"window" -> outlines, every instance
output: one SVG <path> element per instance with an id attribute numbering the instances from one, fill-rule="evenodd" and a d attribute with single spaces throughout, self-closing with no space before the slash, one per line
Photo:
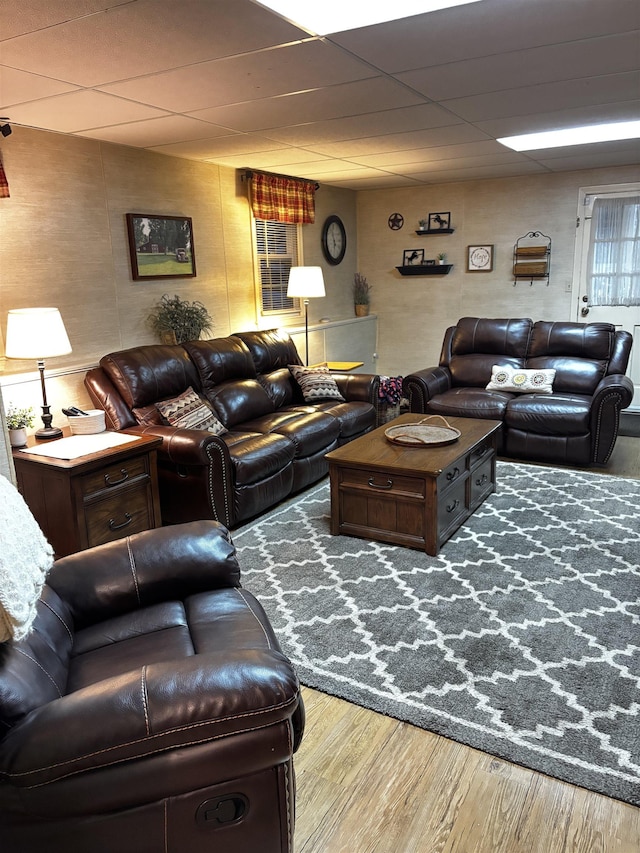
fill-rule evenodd
<path id="1" fill-rule="evenodd" d="M 299 225 L 256 219 L 255 223 L 256 235 L 256 252 L 258 285 L 260 290 L 259 299 L 262 315 L 279 314 L 300 314 L 300 299 L 286 297 L 290 267 L 299 265 Z"/>
<path id="2" fill-rule="evenodd" d="M 595 199 L 591 226 L 588 271 L 588 285 L 589 301 L 592 306 L 640 306 L 640 196 L 612 197 L 603 196 Z"/>

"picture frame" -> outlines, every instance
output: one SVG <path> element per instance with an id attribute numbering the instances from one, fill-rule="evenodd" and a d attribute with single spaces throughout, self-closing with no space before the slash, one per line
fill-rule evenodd
<path id="1" fill-rule="evenodd" d="M 424 264 L 424 249 L 405 249 L 403 252 L 403 266 L 416 266 Z"/>
<path id="2" fill-rule="evenodd" d="M 467 272 L 490 272 L 493 270 L 494 256 L 494 244 L 475 244 L 467 246 Z"/>
<path id="3" fill-rule="evenodd" d="M 428 230 L 431 231 L 450 229 L 451 213 L 449 212 L 437 212 L 428 214 Z"/>
<path id="4" fill-rule="evenodd" d="M 132 275 L 134 280 L 146 280 L 160 278 L 196 277 L 196 267 L 192 221 L 191 217 L 135 213 L 126 213 L 126 219 Z"/>

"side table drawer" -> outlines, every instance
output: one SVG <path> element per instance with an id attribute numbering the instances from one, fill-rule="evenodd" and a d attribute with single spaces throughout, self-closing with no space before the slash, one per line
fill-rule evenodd
<path id="1" fill-rule="evenodd" d="M 124 460 L 119 463 L 110 464 L 99 470 L 85 475 L 80 478 L 82 494 L 87 497 L 104 489 L 116 488 L 129 483 L 137 477 L 149 474 L 148 465 L 148 455 L 144 455 Z"/>
<path id="2" fill-rule="evenodd" d="M 150 482 L 142 482 L 136 488 L 120 489 L 112 495 L 86 505 L 85 519 L 88 548 L 149 529 L 152 525 L 152 515 L 150 509 Z"/>

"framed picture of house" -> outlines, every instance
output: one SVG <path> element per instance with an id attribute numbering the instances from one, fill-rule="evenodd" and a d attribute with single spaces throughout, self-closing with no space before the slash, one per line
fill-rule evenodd
<path id="1" fill-rule="evenodd" d="M 196 267 L 191 217 L 184 217 L 149 214 L 127 213 L 126 218 L 133 280 L 139 280 L 161 278 L 192 277 L 196 276 Z"/>

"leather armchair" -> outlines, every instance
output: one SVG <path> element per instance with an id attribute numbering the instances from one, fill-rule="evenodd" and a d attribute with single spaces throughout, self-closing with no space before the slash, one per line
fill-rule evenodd
<path id="1" fill-rule="evenodd" d="M 294 821 L 294 778 L 292 758 L 303 736 L 304 712 L 296 674 L 282 651 L 261 605 L 240 583 L 240 570 L 228 531 L 215 521 L 201 521 L 146 532 L 69 556 L 54 563 L 40 598 L 34 628 L 25 639 L 0 644 L 0 836 L 4 853 L 187 853 L 219 850 L 228 853 L 284 853 L 291 850 Z"/>

